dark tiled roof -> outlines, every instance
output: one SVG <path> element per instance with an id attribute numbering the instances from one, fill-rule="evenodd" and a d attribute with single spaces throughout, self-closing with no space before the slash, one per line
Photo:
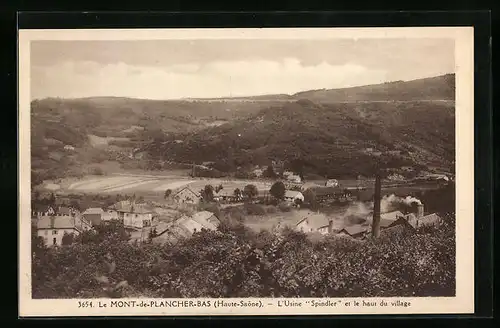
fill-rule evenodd
<path id="1" fill-rule="evenodd" d="M 418 226 L 430 225 L 435 224 L 439 222 L 440 218 L 436 213 L 434 213 L 422 217 L 418 219 Z"/>
<path id="2" fill-rule="evenodd" d="M 119 212 L 132 213 L 143 214 L 150 213 L 154 213 L 154 210 L 149 205 L 140 203 L 138 204 L 134 204 L 130 202 L 126 201 L 122 201 L 117 203 L 111 208 Z"/>
<path id="3" fill-rule="evenodd" d="M 381 217 L 380 222 L 380 227 L 382 228 L 386 228 L 390 226 L 391 224 L 395 222 L 395 220 L 383 219 Z"/>
<path id="4" fill-rule="evenodd" d="M 57 210 L 57 214 L 64 215 L 71 215 L 71 214 L 76 212 L 73 208 L 62 206 Z"/>
<path id="5" fill-rule="evenodd" d="M 352 225 L 354 226 L 349 226 L 344 228 L 343 230 L 345 230 L 348 234 L 352 236 L 355 235 L 362 233 L 368 232 L 370 230 L 369 226 L 361 225 Z"/>
<path id="6" fill-rule="evenodd" d="M 58 216 L 45 216 L 40 218 L 37 222 L 37 228 L 40 229 L 74 229 L 74 228 L 78 229 L 82 227 L 82 222 L 80 218 L 76 217 Z"/>
<path id="7" fill-rule="evenodd" d="M 37 212 L 45 213 L 46 212 L 52 208 L 48 205 L 38 204 L 33 204 L 32 207 L 32 211 Z"/>

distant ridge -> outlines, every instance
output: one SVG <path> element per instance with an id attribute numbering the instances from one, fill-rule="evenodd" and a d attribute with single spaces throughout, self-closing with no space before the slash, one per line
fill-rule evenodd
<path id="1" fill-rule="evenodd" d="M 338 89 L 318 90 L 314 90 L 297 93 L 292 97 L 296 98 L 303 98 L 319 102 L 329 102 L 333 101 L 338 102 L 369 101 L 410 101 L 433 100 L 455 100 L 455 74 L 447 74 L 438 77 L 426 78 L 408 81 L 399 81 L 370 85 Z"/>
<path id="2" fill-rule="evenodd" d="M 455 100 L 455 74 L 446 74 L 441 76 L 405 81 L 394 81 L 377 84 L 331 89 L 322 89 L 302 91 L 291 95 L 287 94 L 275 94 L 241 97 L 200 98 L 186 98 L 183 100 L 196 101 L 234 101 L 239 100 L 252 101 L 292 101 L 302 99 L 307 99 L 318 102 L 340 102 L 363 101 L 392 101 L 435 100 Z"/>
<path id="3" fill-rule="evenodd" d="M 364 101 L 388 101 L 455 100 L 455 73 L 438 76 L 406 81 L 395 81 L 376 84 L 342 88 L 330 89 L 320 89 L 303 91 L 293 94 L 274 94 L 250 96 L 228 97 L 214 97 L 204 98 L 190 97 L 174 99 L 150 99 L 115 96 L 101 96 L 91 97 L 69 98 L 50 97 L 43 99 L 35 99 L 38 101 L 42 100 L 99 101 L 107 102 L 120 101 L 126 101 L 135 102 L 139 101 L 148 102 L 187 102 L 198 101 L 202 102 L 241 101 L 293 101 L 305 98 L 317 102 L 341 102 Z"/>

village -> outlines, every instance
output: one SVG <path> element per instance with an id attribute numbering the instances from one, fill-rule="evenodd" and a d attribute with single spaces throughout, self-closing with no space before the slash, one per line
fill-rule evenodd
<path id="1" fill-rule="evenodd" d="M 345 206 L 359 201 L 359 194 L 368 188 L 364 186 L 341 186 L 336 179 L 328 179 L 323 186 L 312 183 L 302 183 L 301 176 L 285 171 L 284 178 L 259 188 L 250 183 L 243 188 L 225 188 L 223 184 L 215 186 L 207 185 L 201 190 L 196 190 L 188 185 L 172 190 L 166 190 L 163 202 L 139 200 L 132 198 L 118 201 L 112 205 L 79 209 L 65 205 L 50 205 L 34 203 L 32 209 L 32 226 L 48 247 L 65 245 L 64 237 L 69 235 L 76 236 L 95 227 L 119 221 L 130 234 L 130 241 L 164 243 L 191 237 L 194 233 L 204 230 L 217 230 L 222 221 L 221 214 L 206 210 L 200 210 L 200 204 L 214 204 L 219 209 L 247 204 L 274 204 L 294 214 L 279 220 L 268 229 L 277 234 L 285 227 L 309 234 L 332 235 L 360 240 L 366 239 L 372 234 L 373 218 L 376 214 L 376 206 L 369 212 L 358 215 L 357 222 L 348 224 L 339 221 L 338 215 L 326 214 L 311 208 L 312 202 L 334 206 Z M 404 213 L 399 210 L 379 212 L 379 228 L 382 234 L 395 230 L 406 229 L 412 232 L 420 226 L 439 224 L 440 218 L 436 213 L 424 213 L 424 205 L 417 199 Z"/>

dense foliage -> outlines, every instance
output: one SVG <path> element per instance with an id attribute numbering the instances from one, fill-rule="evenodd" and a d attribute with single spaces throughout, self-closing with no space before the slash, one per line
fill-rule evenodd
<path id="1" fill-rule="evenodd" d="M 285 196 L 286 190 L 284 183 L 280 181 L 276 181 L 271 187 L 269 193 L 275 198 L 279 200 L 283 200 Z"/>
<path id="2" fill-rule="evenodd" d="M 312 241 L 305 234 L 285 229 L 280 235 L 267 232 L 255 233 L 240 225 L 221 224 L 219 231 L 202 231 L 194 234 L 192 238 L 181 240 L 174 244 L 159 245 L 154 243 L 135 244 L 128 241 L 127 235 L 119 225 L 113 225 L 84 237 L 77 237 L 72 245 L 46 249 L 33 234 L 33 298 L 122 297 L 281 297 L 434 296 L 455 296 L 455 231 L 454 216 L 447 216 L 440 227 L 425 229 L 416 233 L 401 231 L 385 235 L 377 240 L 359 241 L 331 236 Z"/>

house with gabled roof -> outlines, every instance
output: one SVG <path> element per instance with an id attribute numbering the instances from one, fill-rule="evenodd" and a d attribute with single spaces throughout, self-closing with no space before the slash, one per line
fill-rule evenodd
<path id="1" fill-rule="evenodd" d="M 337 235 L 340 236 L 346 236 L 354 238 L 362 238 L 369 234 L 371 230 L 371 228 L 369 225 L 357 224 L 358 225 L 354 225 L 345 227 L 339 231 Z"/>
<path id="2" fill-rule="evenodd" d="M 198 192 L 193 190 L 188 186 L 181 189 L 173 195 L 173 199 L 178 203 L 183 204 L 197 204 L 200 202 L 201 198 L 201 194 Z"/>
<path id="3" fill-rule="evenodd" d="M 57 216 L 44 216 L 39 218 L 36 223 L 37 235 L 43 238 L 46 245 L 53 246 L 62 245 L 62 239 L 65 234 L 72 234 L 77 235 L 92 228 L 90 223 L 81 216 Z"/>
<path id="4" fill-rule="evenodd" d="M 205 228 L 211 230 L 216 230 L 219 225 L 220 225 L 220 221 L 218 217 L 213 213 L 208 211 L 201 211 L 196 213 L 190 218 L 199 223 Z"/>
<path id="5" fill-rule="evenodd" d="M 333 227 L 333 220 L 330 219 L 325 215 L 321 213 L 311 213 L 306 216 L 298 221 L 295 225 L 295 230 L 300 231 L 306 233 L 311 233 L 318 232 L 324 234 L 332 233 Z"/>
<path id="6" fill-rule="evenodd" d="M 64 206 L 60 206 L 56 211 L 56 215 L 67 216 L 74 216 L 79 214 L 79 212 L 77 209 L 70 207 Z"/>
<path id="7" fill-rule="evenodd" d="M 116 211 L 118 219 L 122 221 L 125 227 L 136 228 L 141 228 L 153 226 L 153 222 L 157 215 L 153 207 L 147 204 L 143 203 L 138 203 L 131 201 L 126 200 L 115 203 L 110 209 Z"/>
<path id="8" fill-rule="evenodd" d="M 285 201 L 287 201 L 291 203 L 293 203 L 298 200 L 299 201 L 303 202 L 304 201 L 304 197 L 302 193 L 298 191 L 288 190 L 286 190 L 285 193 L 284 197 Z"/>

